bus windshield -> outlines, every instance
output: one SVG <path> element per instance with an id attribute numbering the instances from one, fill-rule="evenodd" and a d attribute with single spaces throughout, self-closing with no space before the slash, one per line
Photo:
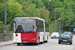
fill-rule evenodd
<path id="1" fill-rule="evenodd" d="M 36 32 L 36 20 L 34 19 L 15 19 L 16 24 L 15 27 L 15 33 L 31 33 Z"/>

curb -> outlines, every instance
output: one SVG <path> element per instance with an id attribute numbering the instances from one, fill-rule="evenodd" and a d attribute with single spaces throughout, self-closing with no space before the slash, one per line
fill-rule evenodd
<path id="1" fill-rule="evenodd" d="M 0 47 L 8 45 L 16 44 L 14 43 L 8 43 L 10 44 L 6 44 L 0 45 Z"/>

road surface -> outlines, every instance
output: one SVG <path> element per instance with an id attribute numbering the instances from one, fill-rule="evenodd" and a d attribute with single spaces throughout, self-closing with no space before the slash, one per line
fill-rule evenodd
<path id="1" fill-rule="evenodd" d="M 58 44 L 58 39 L 51 39 L 50 37 L 48 43 L 41 44 L 37 45 L 33 44 L 28 44 L 17 46 L 17 44 L 15 44 L 4 46 L 0 47 L 0 50 L 75 50 L 75 35 L 73 38 L 73 44 L 71 45 L 67 43 Z"/>

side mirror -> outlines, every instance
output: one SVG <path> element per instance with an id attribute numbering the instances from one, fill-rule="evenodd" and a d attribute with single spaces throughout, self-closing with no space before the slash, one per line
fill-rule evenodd
<path id="1" fill-rule="evenodd" d="M 17 23 L 15 21 L 11 21 L 11 27 L 13 27 L 13 23 Z"/>
<path id="2" fill-rule="evenodd" d="M 13 21 L 11 21 L 11 27 L 13 27 Z"/>

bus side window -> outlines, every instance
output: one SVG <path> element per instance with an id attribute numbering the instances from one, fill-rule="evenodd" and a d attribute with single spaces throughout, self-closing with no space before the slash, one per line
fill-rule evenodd
<path id="1" fill-rule="evenodd" d="M 36 33 L 38 30 L 38 21 L 36 21 Z"/>
<path id="2" fill-rule="evenodd" d="M 38 24 L 38 30 L 39 32 L 43 32 L 44 30 L 44 28 L 43 21 L 39 20 L 38 21 L 39 26 Z"/>

